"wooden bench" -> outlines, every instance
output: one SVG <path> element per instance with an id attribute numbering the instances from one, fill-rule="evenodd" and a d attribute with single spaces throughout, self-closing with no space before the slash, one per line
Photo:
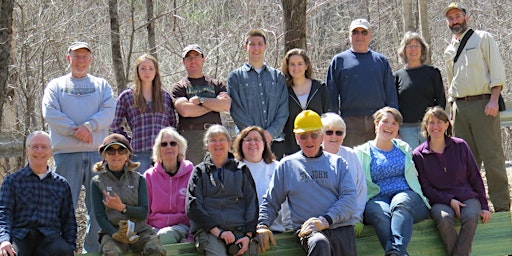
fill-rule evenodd
<path id="1" fill-rule="evenodd" d="M 479 223 L 473 244 L 473 248 L 472 255 L 481 256 L 479 255 L 491 256 L 512 255 L 512 221 L 510 212 L 493 213 L 490 223 L 484 224 Z M 414 225 L 413 236 L 408 248 L 410 256 L 438 256 L 445 255 L 444 247 L 434 222 L 431 218 Z M 278 245 L 273 247 L 261 256 L 284 256 L 288 255 L 292 256 L 307 255 L 295 239 L 292 233 L 288 232 L 281 234 L 275 235 Z M 358 255 L 365 256 L 382 256 L 384 253 L 376 236 L 373 227 L 369 226 L 365 226 L 362 235 L 356 239 Z M 193 243 L 182 243 L 184 244 L 166 245 L 167 255 L 194 256 L 201 255 L 196 252 Z M 99 255 L 97 254 L 85 254 L 88 255 Z"/>

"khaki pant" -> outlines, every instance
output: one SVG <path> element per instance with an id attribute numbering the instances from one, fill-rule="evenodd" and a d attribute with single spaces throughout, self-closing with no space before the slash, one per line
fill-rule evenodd
<path id="1" fill-rule="evenodd" d="M 166 251 L 161 244 L 157 236 L 154 232 L 151 227 L 147 226 L 149 227 L 138 233 L 140 239 L 135 243 L 131 244 L 127 244 L 116 241 L 108 234 L 104 234 L 101 240 L 101 255 L 112 256 L 120 256 L 127 252 L 130 248 L 134 253 L 140 253 L 145 256 L 149 255 L 156 256 L 166 256 Z"/>

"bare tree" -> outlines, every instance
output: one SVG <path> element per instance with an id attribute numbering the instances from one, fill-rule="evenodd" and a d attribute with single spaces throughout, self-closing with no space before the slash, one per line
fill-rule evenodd
<path id="1" fill-rule="evenodd" d="M 109 0 L 109 7 L 110 25 L 111 29 L 110 34 L 111 34 L 112 64 L 114 68 L 118 93 L 126 89 L 127 79 L 124 70 L 121 48 L 120 30 L 118 14 L 117 0 Z"/>
<path id="2" fill-rule="evenodd" d="M 427 0 L 418 0 L 419 24 L 421 33 L 421 34 L 429 45 L 431 45 L 430 27 L 429 22 L 428 13 L 428 9 Z M 431 62 L 432 51 L 430 51 L 426 61 L 427 64 L 430 64 Z"/>
<path id="3" fill-rule="evenodd" d="M 284 32 L 284 43 L 285 53 L 290 49 L 297 48 L 307 49 L 306 40 L 306 14 L 307 0 L 295 0 L 297 1 L 282 0 L 284 24 L 285 25 Z"/>
<path id="4" fill-rule="evenodd" d="M 9 65 L 11 49 L 12 29 L 14 0 L 2 0 L 0 8 L 0 94 L 4 96 L 0 97 L 0 132 L 2 129 L 2 115 L 4 112 L 4 102 L 7 97 L 4 97 L 5 95 L 9 95 L 8 90 Z"/>
<path id="5" fill-rule="evenodd" d="M 403 0 L 403 26 L 404 32 L 411 31 L 415 31 L 414 25 L 413 12 L 413 5 L 412 0 Z"/>
<path id="6" fill-rule="evenodd" d="M 153 5 L 153 0 L 146 0 L 147 23 L 148 38 L 149 46 L 149 51 L 153 56 L 157 57 L 156 49 L 155 28 L 154 22 Z"/>

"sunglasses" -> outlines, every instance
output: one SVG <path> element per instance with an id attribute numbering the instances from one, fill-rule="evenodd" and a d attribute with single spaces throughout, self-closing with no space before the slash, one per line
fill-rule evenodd
<path id="1" fill-rule="evenodd" d="M 299 138 L 301 139 L 299 140 L 307 140 L 309 136 L 310 137 L 312 138 L 310 139 L 317 139 L 320 135 L 320 134 L 316 132 L 314 133 L 308 133 L 300 134 Z"/>
<path id="2" fill-rule="evenodd" d="M 175 141 L 170 141 L 172 142 L 161 142 L 160 145 L 162 147 L 167 147 L 169 144 L 171 147 L 175 147 L 179 144 Z"/>
<path id="3" fill-rule="evenodd" d="M 342 131 L 338 131 L 328 130 L 324 132 L 326 133 L 325 134 L 329 136 L 333 135 L 334 133 L 337 136 L 341 137 L 342 135 L 343 137 L 344 132 Z"/>
<path id="4" fill-rule="evenodd" d="M 128 153 L 128 150 L 126 148 L 122 148 L 122 147 L 116 149 L 111 147 L 107 149 L 103 152 L 106 152 L 106 154 L 111 155 L 115 155 L 116 153 L 116 152 L 120 155 L 124 155 Z"/>
<path id="5" fill-rule="evenodd" d="M 358 31 L 360 30 L 353 30 L 352 33 L 352 35 L 357 35 L 362 34 L 364 36 L 368 35 L 368 31 L 366 30 Z"/>

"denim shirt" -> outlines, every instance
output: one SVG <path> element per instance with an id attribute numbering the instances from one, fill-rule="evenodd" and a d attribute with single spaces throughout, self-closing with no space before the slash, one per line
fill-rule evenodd
<path id="1" fill-rule="evenodd" d="M 250 64 L 247 63 L 231 72 L 228 77 L 227 90 L 232 100 L 230 113 L 239 130 L 241 130 L 249 126 L 254 125 L 259 126 L 271 133 L 273 138 L 282 140 L 284 137 L 283 130 L 289 114 L 288 105 L 288 92 L 285 81 L 284 75 L 277 69 L 265 65 L 259 74 Z"/>

